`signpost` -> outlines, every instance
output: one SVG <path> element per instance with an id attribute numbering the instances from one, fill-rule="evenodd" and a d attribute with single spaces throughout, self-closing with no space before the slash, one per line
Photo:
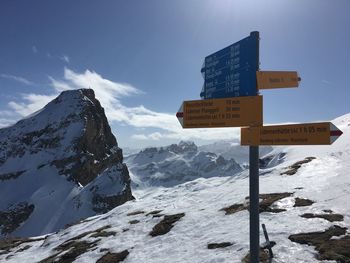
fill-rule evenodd
<path id="1" fill-rule="evenodd" d="M 259 32 L 252 32 L 249 36 L 229 46 L 206 57 L 201 71 L 204 76 L 204 84 L 203 89 L 200 95 L 202 99 L 223 98 L 227 97 L 250 96 L 255 96 L 257 92 L 256 83 L 256 72 L 259 66 L 258 56 L 259 48 Z"/>
<path id="2" fill-rule="evenodd" d="M 259 263 L 259 225 L 259 145 L 308 145 L 331 144 L 343 133 L 330 122 L 271 126 L 263 126 L 262 114 L 262 96 L 258 96 L 258 89 L 268 89 L 294 87 L 298 87 L 300 79 L 296 71 L 259 71 L 259 32 L 251 32 L 249 36 L 225 48 L 206 57 L 201 71 L 204 77 L 204 85 L 200 96 L 205 100 L 184 101 L 176 115 L 183 128 L 246 127 L 241 129 L 241 145 L 249 145 L 249 169 L 250 233 L 250 263 Z"/>
<path id="3" fill-rule="evenodd" d="M 229 127 L 256 126 L 261 126 L 263 122 L 262 115 L 262 96 L 254 96 L 250 97 L 244 97 L 232 98 L 216 99 L 204 100 L 184 101 L 182 104 L 176 116 L 183 128 L 206 128 Z"/>
<path id="4" fill-rule="evenodd" d="M 257 87 L 259 90 L 262 89 L 287 88 L 292 87 L 298 87 L 299 85 L 299 81 L 301 80 L 296 71 L 258 71 L 257 73 L 256 71 L 257 81 Z"/>
<path id="5" fill-rule="evenodd" d="M 342 133 L 337 127 L 330 122 L 324 122 L 322 123 L 317 123 L 297 124 L 287 125 L 267 126 L 257 127 L 241 128 L 241 145 L 331 145 Z"/>

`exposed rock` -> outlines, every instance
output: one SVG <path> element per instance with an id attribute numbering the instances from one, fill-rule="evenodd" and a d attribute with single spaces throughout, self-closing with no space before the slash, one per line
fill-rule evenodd
<path id="1" fill-rule="evenodd" d="M 289 237 L 290 240 L 301 244 L 308 244 L 315 245 L 320 244 L 325 241 L 323 240 L 328 240 L 334 236 L 340 236 L 346 234 L 346 232 L 347 228 L 340 227 L 335 225 L 324 231 L 317 232 L 303 233 L 291 235 Z"/>
<path id="2" fill-rule="evenodd" d="M 306 244 L 314 246 L 318 253 L 317 258 L 320 260 L 334 260 L 341 263 L 346 263 L 350 262 L 350 237 L 349 235 L 336 239 L 331 239 L 332 237 L 345 235 L 347 228 L 337 226 L 333 226 L 328 229 L 324 231 L 320 232 L 301 233 L 299 234 L 290 235 L 289 238 L 291 241 L 296 242 L 300 244 Z"/>
<path id="3" fill-rule="evenodd" d="M 133 220 L 129 221 L 129 224 L 137 224 L 141 221 L 137 220 Z"/>
<path id="4" fill-rule="evenodd" d="M 96 263 L 116 263 L 124 261 L 129 254 L 129 252 L 128 250 L 124 250 L 124 251 L 117 253 L 113 253 L 109 252 L 100 258 Z"/>
<path id="5" fill-rule="evenodd" d="M 225 211 L 225 215 L 229 215 L 240 211 L 245 210 L 249 207 L 248 206 L 247 204 L 234 204 L 232 205 L 221 209 L 221 211 Z"/>
<path id="6" fill-rule="evenodd" d="M 127 214 L 127 216 L 131 216 L 146 213 L 143 211 L 138 210 L 138 211 L 131 212 Z"/>
<path id="7" fill-rule="evenodd" d="M 300 161 L 297 162 L 290 166 L 289 166 L 287 171 L 281 173 L 281 175 L 294 175 L 302 165 L 310 162 L 315 159 L 317 158 L 315 157 L 306 157 L 304 160 Z"/>
<path id="8" fill-rule="evenodd" d="M 119 180 L 126 183 L 126 186 L 123 191 L 116 195 L 108 195 L 104 194 L 102 188 L 101 190 L 98 186 L 94 186 L 91 191 L 93 192 L 92 205 L 93 203 L 93 210 L 98 213 L 105 213 L 118 206 L 130 200 L 135 200 L 131 192 L 130 183 L 130 179 L 129 175 L 128 170 L 125 164 L 115 167 L 116 171 L 120 174 Z M 98 192 L 102 190 L 102 194 Z M 115 180 L 118 178 L 114 179 Z"/>
<path id="9" fill-rule="evenodd" d="M 95 97 L 93 90 L 87 89 L 82 91 L 82 94 L 92 102 L 90 103 L 86 103 L 83 111 L 79 115 L 79 119 L 85 120 L 84 125 L 84 133 L 75 142 L 73 146 L 75 152 L 80 154 L 68 158 L 55 160 L 51 163 L 59 168 L 62 174 L 70 174 L 69 178 L 79 183 L 84 186 L 93 180 L 104 170 L 114 164 L 123 162 L 122 150 L 118 147 L 116 139 L 112 133 L 103 109 L 98 101 Z M 60 100 L 59 96 L 56 100 Z"/>
<path id="10" fill-rule="evenodd" d="M 230 242 L 223 242 L 221 243 L 209 243 L 207 246 L 208 249 L 212 249 L 223 248 L 230 246 L 231 246 L 234 244 Z"/>
<path id="11" fill-rule="evenodd" d="M 73 262 L 76 258 L 90 250 L 95 247 L 96 247 L 98 241 L 91 242 L 83 241 L 78 241 L 74 240 L 72 241 L 66 242 L 62 244 L 55 248 L 55 250 L 59 252 L 51 256 L 40 261 L 39 263 L 68 263 Z"/>
<path id="12" fill-rule="evenodd" d="M 283 209 L 273 208 L 270 206 L 277 201 L 290 196 L 294 193 L 290 193 L 286 192 L 284 193 L 277 193 L 261 194 L 259 195 L 260 199 L 262 199 L 259 204 L 259 213 L 266 212 L 279 213 L 287 210 Z M 249 197 L 246 197 L 246 202 L 241 204 L 234 204 L 230 206 L 220 209 L 225 212 L 225 214 L 228 215 L 241 211 L 245 210 L 249 210 Z"/>
<path id="13" fill-rule="evenodd" d="M 96 238 L 103 237 L 114 236 L 118 233 L 114 231 L 108 231 L 106 230 L 110 228 L 110 226 L 108 225 L 104 227 L 102 227 L 92 232 L 93 233 L 89 236 L 91 237 Z"/>
<path id="14" fill-rule="evenodd" d="M 267 249 L 264 249 L 260 248 L 259 258 L 259 262 L 262 263 L 270 263 L 269 258 L 269 253 Z M 250 263 L 250 252 L 248 252 L 248 254 L 242 259 L 242 263 Z"/>
<path id="15" fill-rule="evenodd" d="M 310 206 L 314 203 L 314 201 L 307 199 L 296 197 L 295 200 L 294 208 L 295 207 Z"/>
<path id="16" fill-rule="evenodd" d="M 260 169 L 264 169 L 272 167 L 277 165 L 283 162 L 286 155 L 286 153 L 282 152 L 277 154 L 272 154 L 265 156 L 264 157 L 259 159 L 259 167 Z"/>
<path id="17" fill-rule="evenodd" d="M 7 210 L 3 211 L 0 211 L 0 225 L 1 233 L 4 234 L 8 234 L 15 230 L 16 228 L 30 216 L 34 209 L 34 205 L 33 204 L 29 204 L 25 202 L 23 202 L 18 204 L 10 206 Z"/>
<path id="18" fill-rule="evenodd" d="M 11 250 L 16 248 L 23 244 L 28 243 L 30 243 L 44 240 L 46 238 L 8 238 L 0 240 L 0 250 L 2 250 L 2 252 L 0 254 L 5 254 L 10 253 Z M 27 247 L 31 245 L 29 245 L 24 246 Z M 20 249 L 16 251 L 19 252 Z"/>
<path id="19" fill-rule="evenodd" d="M 294 193 L 285 192 L 283 193 L 276 193 L 264 194 L 260 194 L 259 196 L 262 200 L 259 204 L 259 212 L 268 212 L 277 213 L 282 212 L 287 210 L 283 209 L 272 208 L 271 205 L 275 202 L 282 199 L 289 197 Z"/>
<path id="20" fill-rule="evenodd" d="M 146 216 L 152 215 L 154 218 L 155 215 L 159 215 L 160 212 L 162 212 L 162 210 L 155 210 L 153 211 L 152 211 L 146 214 Z"/>
<path id="21" fill-rule="evenodd" d="M 339 214 L 321 214 L 305 213 L 306 214 L 301 215 L 301 217 L 308 218 L 321 218 L 327 220 L 331 222 L 338 221 L 343 221 L 344 217 L 343 215 Z"/>
<path id="22" fill-rule="evenodd" d="M 325 209 L 324 211 L 323 209 L 323 212 L 328 213 L 333 213 L 333 211 L 329 209 Z"/>
<path id="23" fill-rule="evenodd" d="M 21 175 L 25 172 L 25 170 L 23 171 L 18 171 L 9 173 L 1 174 L 0 175 L 0 181 L 3 181 L 11 179 L 15 179 Z"/>
<path id="24" fill-rule="evenodd" d="M 167 150 L 168 150 L 177 154 L 181 154 L 187 152 L 192 152 L 194 153 L 198 151 L 198 149 L 194 142 L 188 141 L 189 142 L 184 141 L 180 141 L 180 143 L 178 144 L 173 144 L 165 148 Z"/>
<path id="25" fill-rule="evenodd" d="M 54 263 L 52 262 L 65 263 L 72 262 L 79 256 L 96 247 L 100 239 L 97 239 L 91 242 L 86 241 L 81 239 L 88 236 L 95 238 L 112 236 L 117 233 L 113 231 L 106 231 L 111 225 L 107 225 L 97 229 L 85 232 L 78 235 L 67 240 L 63 243 L 58 246 L 53 250 L 58 252 L 54 254 L 47 258 L 43 259 L 40 263 Z M 41 246 L 46 246 L 44 241 L 44 244 Z"/>
<path id="26" fill-rule="evenodd" d="M 334 260 L 341 263 L 349 263 L 350 261 L 350 236 L 348 235 L 339 239 L 331 239 L 327 241 L 319 247 L 319 251 L 320 255 L 319 254 L 318 259 L 323 260 Z"/>
<path id="27" fill-rule="evenodd" d="M 152 237 L 160 235 L 163 235 L 167 233 L 172 229 L 174 225 L 173 224 L 179 220 L 184 216 L 185 216 L 185 213 L 178 213 L 180 214 L 169 215 L 165 215 L 162 221 L 155 225 L 150 233 L 150 234 Z"/>

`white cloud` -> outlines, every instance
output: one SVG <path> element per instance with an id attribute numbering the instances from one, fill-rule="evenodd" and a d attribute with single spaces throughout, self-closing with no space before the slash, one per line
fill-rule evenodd
<path id="1" fill-rule="evenodd" d="M 1 74 L 0 76 L 3 78 L 13 80 L 21 83 L 27 85 L 34 85 L 34 83 L 23 77 L 7 74 Z"/>
<path id="2" fill-rule="evenodd" d="M 34 54 L 38 53 L 38 50 L 36 46 L 32 46 L 32 49 L 33 53 L 36 53 Z"/>
<path id="3" fill-rule="evenodd" d="M 0 128 L 3 127 L 9 126 L 9 125 L 13 124 L 18 116 L 17 115 L 15 112 L 7 110 L 1 110 L 0 113 Z"/>
<path id="4" fill-rule="evenodd" d="M 240 138 L 240 128 L 216 128 L 204 129 L 206 128 L 200 129 L 182 129 L 179 123 L 178 128 L 173 131 L 167 131 L 145 134 L 146 133 L 140 134 L 136 134 L 131 137 L 136 140 L 147 141 L 151 140 L 158 141 L 162 139 L 181 140 L 203 140 L 212 141 L 224 139 L 227 140 L 234 140 Z"/>
<path id="5" fill-rule="evenodd" d="M 46 105 L 49 101 L 53 100 L 56 96 L 57 95 L 50 95 L 28 94 L 22 94 L 22 98 L 24 102 L 16 102 L 12 101 L 8 103 L 9 107 L 15 111 L 18 114 L 22 116 L 26 116 L 40 109 Z"/>
<path id="6" fill-rule="evenodd" d="M 329 81 L 324 79 L 323 79 L 320 81 L 324 84 L 329 85 L 333 84 Z"/>
<path id="7" fill-rule="evenodd" d="M 146 135 L 142 134 L 135 134 L 131 136 L 132 139 L 141 140 L 148 140 L 149 139 Z"/>
<path id="8" fill-rule="evenodd" d="M 207 140 L 230 139 L 237 139 L 239 135 L 239 129 L 226 128 L 224 129 L 182 129 L 175 115 L 175 108 L 173 113 L 156 112 L 149 109 L 142 105 L 134 107 L 127 107 L 122 103 L 122 99 L 127 96 L 142 94 L 142 92 L 129 84 L 115 82 L 105 78 L 93 71 L 87 70 L 82 73 L 78 73 L 65 67 L 63 78 L 59 80 L 49 76 L 53 90 L 53 94 L 49 95 L 33 94 L 22 94 L 22 102 L 10 101 L 9 107 L 22 116 L 24 116 L 38 110 L 54 98 L 61 92 L 65 90 L 84 88 L 93 88 L 96 96 L 105 110 L 108 121 L 137 128 L 144 128 L 143 134 L 135 134 L 130 137 L 136 140 L 148 140 L 157 141 L 169 139 L 182 140 L 191 140 L 196 139 Z M 147 134 L 147 128 L 157 129 L 158 130 Z"/>
<path id="9" fill-rule="evenodd" d="M 11 125 L 15 122 L 13 120 L 5 118 L 0 118 L 0 128 L 6 127 Z"/>
<path id="10" fill-rule="evenodd" d="M 67 63 L 71 62 L 70 61 L 70 60 L 69 56 L 65 55 L 64 55 L 60 57 L 61 60 Z"/>

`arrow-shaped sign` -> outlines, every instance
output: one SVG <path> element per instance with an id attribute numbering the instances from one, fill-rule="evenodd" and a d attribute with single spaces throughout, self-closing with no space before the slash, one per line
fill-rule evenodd
<path id="1" fill-rule="evenodd" d="M 262 96 L 247 96 L 245 97 L 237 97 L 218 99 L 199 100 L 189 101 L 184 101 L 176 115 L 183 128 L 203 128 L 226 127 L 260 126 L 262 125 Z"/>
<path id="2" fill-rule="evenodd" d="M 241 145 L 330 145 L 344 133 L 330 122 L 325 122 L 323 123 L 313 123 L 299 124 L 285 125 L 265 126 L 257 127 L 241 128 Z"/>
<path id="3" fill-rule="evenodd" d="M 283 88 L 298 87 L 299 85 L 299 81 L 301 80 L 296 71 L 258 71 L 256 72 L 257 82 L 257 88 L 260 89 L 266 89 Z"/>

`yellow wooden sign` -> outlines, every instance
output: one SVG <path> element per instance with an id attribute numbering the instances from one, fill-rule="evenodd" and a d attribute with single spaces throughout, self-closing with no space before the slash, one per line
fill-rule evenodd
<path id="1" fill-rule="evenodd" d="M 262 111 L 262 96 L 248 96 L 246 97 L 237 97 L 217 99 L 200 100 L 188 101 L 184 101 L 176 115 L 183 128 L 203 128 L 232 127 L 255 126 L 261 126 L 263 122 Z"/>
<path id="2" fill-rule="evenodd" d="M 335 126 L 329 122 L 325 122 L 323 123 L 316 123 L 296 124 L 288 125 L 266 126 L 257 127 L 241 128 L 241 145 L 250 145 L 254 146 L 263 145 L 330 145 L 343 133 Z"/>
<path id="3" fill-rule="evenodd" d="M 295 71 L 257 71 L 256 75 L 257 77 L 257 85 L 258 89 L 266 89 L 283 88 L 294 87 L 298 87 L 299 85 L 300 78 L 298 77 L 298 73 Z"/>

